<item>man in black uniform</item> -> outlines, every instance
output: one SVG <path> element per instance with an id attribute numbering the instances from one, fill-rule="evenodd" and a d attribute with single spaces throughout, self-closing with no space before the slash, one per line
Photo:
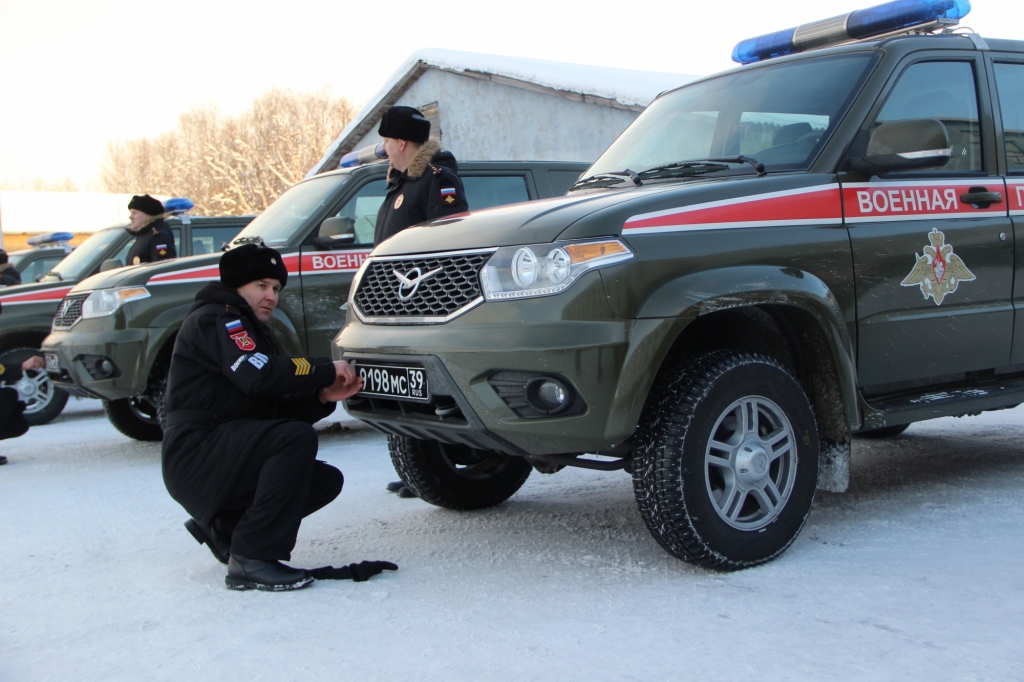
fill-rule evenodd
<path id="1" fill-rule="evenodd" d="M 374 246 L 412 225 L 466 211 L 469 207 L 455 157 L 449 151 L 442 151 L 439 142 L 429 138 L 431 124 L 417 109 L 406 106 L 392 106 L 385 112 L 377 132 L 383 138 L 390 165 L 387 177 L 388 192 L 379 210 L 375 228 Z M 388 484 L 387 489 L 407 498 L 416 496 L 414 492 L 400 480 Z"/>
<path id="2" fill-rule="evenodd" d="M 20 273 L 9 261 L 8 254 L 2 249 L 0 249 L 0 287 L 15 286 L 22 283 Z"/>
<path id="3" fill-rule="evenodd" d="M 456 158 L 449 151 L 442 151 L 439 142 L 429 138 L 430 122 L 415 108 L 404 106 L 392 106 L 385 112 L 377 133 L 384 138 L 384 148 L 388 155 L 390 166 L 387 177 L 388 193 L 378 213 L 375 229 L 374 246 L 412 225 L 469 210 Z"/>
<path id="4" fill-rule="evenodd" d="M 337 402 L 357 392 L 363 384 L 347 362 L 333 362 L 327 357 L 285 357 L 267 324 L 276 308 L 279 290 L 286 284 L 288 273 L 277 251 L 259 244 L 247 244 L 226 252 L 220 260 L 221 281 L 208 284 L 199 292 L 174 344 L 166 399 L 167 421 L 162 453 L 163 476 L 168 491 L 192 516 L 185 526 L 199 542 L 206 543 L 217 558 L 228 565 L 226 584 L 233 589 L 291 590 L 307 586 L 314 579 L 309 572 L 279 563 L 290 558 L 302 518 L 331 502 L 340 492 L 344 481 L 340 470 L 316 459 L 318 443 L 312 424 L 332 413 Z"/>
<path id="5" fill-rule="evenodd" d="M 23 372 L 32 369 L 41 369 L 45 363 L 40 355 L 34 355 L 19 363 L 0 363 L 0 381 L 8 385 L 0 387 L 0 440 L 18 437 L 27 432 L 29 425 L 22 415 L 25 408 L 25 403 L 19 400 L 18 391 L 9 385 L 19 381 Z M 7 463 L 7 457 L 0 455 L 0 466 Z"/>
<path id="6" fill-rule="evenodd" d="M 161 202 L 147 194 L 134 196 L 129 204 L 130 222 L 127 228 L 129 233 L 136 235 L 136 239 L 126 258 L 126 265 L 134 265 L 175 258 L 176 252 L 173 234 L 168 224 L 163 220 L 164 208 Z"/>

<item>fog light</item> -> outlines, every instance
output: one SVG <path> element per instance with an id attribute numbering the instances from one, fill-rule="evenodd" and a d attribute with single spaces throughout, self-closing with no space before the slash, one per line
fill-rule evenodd
<path id="1" fill-rule="evenodd" d="M 530 406 L 539 411 L 546 414 L 556 414 L 563 411 L 569 407 L 573 400 L 573 393 L 570 387 L 556 379 L 544 377 L 531 380 L 526 386 L 525 397 Z"/>

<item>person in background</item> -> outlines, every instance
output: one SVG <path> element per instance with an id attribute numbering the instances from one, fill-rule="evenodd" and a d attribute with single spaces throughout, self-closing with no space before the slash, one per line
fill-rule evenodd
<path id="1" fill-rule="evenodd" d="M 137 237 L 127 256 L 127 265 L 134 265 L 175 258 L 177 254 L 172 230 L 164 220 L 165 211 L 161 202 L 147 194 L 134 196 L 128 204 L 130 219 L 127 231 Z"/>
<path id="2" fill-rule="evenodd" d="M 316 578 L 364 580 L 396 565 L 386 562 L 364 562 L 337 569 L 327 567 L 311 571 L 284 565 L 294 547 L 301 520 L 334 500 L 343 488 L 341 471 L 317 459 L 318 439 L 312 424 L 334 412 L 336 402 L 355 394 L 363 384 L 349 363 L 324 357 L 287 357 L 268 326 L 289 275 L 279 252 L 255 242 L 226 251 L 219 262 L 220 279 L 201 288 L 177 336 L 171 357 L 166 402 L 167 418 L 162 450 L 162 474 L 169 494 L 192 516 L 185 528 L 228 567 L 225 582 L 230 589 L 280 591 L 304 588 Z"/>
<path id="3" fill-rule="evenodd" d="M 6 251 L 0 248 L 0 287 L 20 285 L 22 282 L 20 272 L 10 263 Z"/>
<path id="4" fill-rule="evenodd" d="M 0 390 L 0 440 L 18 437 L 27 432 L 29 426 L 25 419 L 22 415 L 26 404 L 20 400 L 17 390 L 9 386 L 2 386 Z M 45 365 L 42 356 L 35 355 L 18 364 L 13 364 L 0 363 L 0 381 L 8 384 L 15 383 L 21 378 L 22 372 L 34 369 L 40 369 Z M 0 465 L 7 464 L 7 457 L 0 454 Z"/>
<path id="5" fill-rule="evenodd" d="M 415 108 L 406 106 L 392 106 L 385 112 L 377 133 L 383 138 L 390 165 L 387 176 L 388 192 L 379 210 L 375 228 L 374 247 L 412 225 L 466 211 L 469 207 L 464 187 L 458 173 L 458 164 L 453 154 L 442 150 L 439 141 L 430 138 L 431 123 Z M 387 489 L 407 498 L 416 497 L 415 493 L 403 480 L 388 483 Z"/>

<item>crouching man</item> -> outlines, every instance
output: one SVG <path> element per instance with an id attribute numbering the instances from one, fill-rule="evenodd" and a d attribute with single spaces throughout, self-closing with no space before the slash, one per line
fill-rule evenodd
<path id="1" fill-rule="evenodd" d="M 349 364 L 322 357 L 284 357 L 268 325 L 288 276 L 278 251 L 252 243 L 226 252 L 220 260 L 220 282 L 211 282 L 198 293 L 175 342 L 170 367 L 166 399 L 167 423 L 162 452 L 163 479 L 169 492 L 192 516 L 185 527 L 229 568 L 225 581 L 230 589 L 291 590 L 305 587 L 314 580 L 310 572 L 280 563 L 290 558 L 302 518 L 332 502 L 343 488 L 341 471 L 317 459 L 318 441 L 312 424 L 332 413 L 338 401 L 355 394 L 363 385 Z"/>

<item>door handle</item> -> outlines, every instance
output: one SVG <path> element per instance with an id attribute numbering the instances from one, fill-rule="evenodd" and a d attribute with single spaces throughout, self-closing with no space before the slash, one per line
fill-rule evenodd
<path id="1" fill-rule="evenodd" d="M 986 187 L 970 187 L 967 193 L 960 195 L 960 200 L 964 203 L 972 205 L 975 209 L 986 209 L 991 205 L 997 203 L 1003 203 L 1003 198 L 1001 192 L 989 192 Z"/>

